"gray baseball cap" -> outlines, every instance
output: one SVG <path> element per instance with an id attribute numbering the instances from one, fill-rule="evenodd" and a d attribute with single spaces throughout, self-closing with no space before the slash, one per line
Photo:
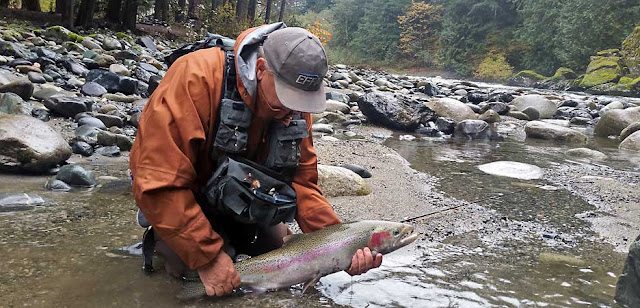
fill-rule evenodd
<path id="1" fill-rule="evenodd" d="M 287 27 L 270 33 L 263 44 L 264 55 L 271 71 L 274 75 L 276 93 L 281 103 L 286 107 L 293 110 L 304 112 L 319 113 L 325 111 L 326 107 L 323 79 L 328 70 L 328 65 L 325 51 L 317 37 L 303 28 Z"/>

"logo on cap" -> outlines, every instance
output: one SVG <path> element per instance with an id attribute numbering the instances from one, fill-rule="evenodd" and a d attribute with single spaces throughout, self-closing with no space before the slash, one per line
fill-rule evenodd
<path id="1" fill-rule="evenodd" d="M 319 79 L 319 76 L 317 75 L 303 73 L 299 73 L 297 78 L 295 82 L 300 85 L 305 86 L 312 86 L 316 84 Z"/>

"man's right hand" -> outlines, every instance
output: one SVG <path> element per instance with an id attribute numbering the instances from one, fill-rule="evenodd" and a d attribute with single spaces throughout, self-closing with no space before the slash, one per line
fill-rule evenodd
<path id="1" fill-rule="evenodd" d="M 202 282 L 204 284 L 207 295 L 212 296 L 223 296 L 231 293 L 236 288 L 240 287 L 241 279 L 235 268 L 232 260 L 226 253 L 221 251 L 212 261 L 212 262 L 198 269 L 197 271 Z"/>

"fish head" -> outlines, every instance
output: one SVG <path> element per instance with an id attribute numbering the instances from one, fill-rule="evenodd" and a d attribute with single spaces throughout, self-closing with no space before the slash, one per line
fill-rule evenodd
<path id="1" fill-rule="evenodd" d="M 394 251 L 411 243 L 417 239 L 418 235 L 419 234 L 413 233 L 414 229 L 413 226 L 407 224 L 394 222 L 382 221 L 376 221 L 371 233 L 368 246 L 372 250 L 385 254 Z"/>

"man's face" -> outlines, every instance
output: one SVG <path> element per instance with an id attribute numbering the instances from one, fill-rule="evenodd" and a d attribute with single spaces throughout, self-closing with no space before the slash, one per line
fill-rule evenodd
<path id="1" fill-rule="evenodd" d="M 259 58 L 256 65 L 259 95 L 258 104 L 263 104 L 257 108 L 261 109 L 266 109 L 273 119 L 282 120 L 286 120 L 290 119 L 292 115 L 300 113 L 284 106 L 277 97 L 273 72 L 270 71 L 264 59 L 263 58 Z"/>

